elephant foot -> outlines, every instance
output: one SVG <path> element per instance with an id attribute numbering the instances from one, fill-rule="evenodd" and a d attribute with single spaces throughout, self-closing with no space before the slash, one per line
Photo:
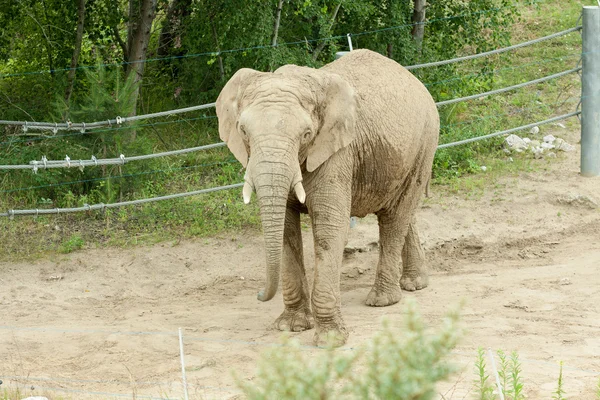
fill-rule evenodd
<path id="1" fill-rule="evenodd" d="M 400 280 L 400 285 L 403 290 L 410 291 L 420 290 L 426 288 L 428 285 L 428 277 L 425 273 L 421 275 L 413 276 L 409 276 L 403 275 Z"/>
<path id="2" fill-rule="evenodd" d="M 314 327 L 314 321 L 310 309 L 304 307 L 297 310 L 291 310 L 286 308 L 282 314 L 277 319 L 274 324 L 274 327 L 279 330 L 284 331 L 298 332 L 311 329 Z"/>
<path id="3" fill-rule="evenodd" d="M 375 307 L 379 307 L 388 306 L 399 302 L 402 295 L 401 290 L 399 286 L 393 286 L 392 288 L 388 288 L 384 290 L 378 289 L 375 285 L 371 290 L 367 297 L 366 301 L 366 305 Z"/>
<path id="4" fill-rule="evenodd" d="M 335 327 L 329 326 L 322 327 L 318 325 L 314 337 L 314 342 L 315 346 L 329 348 L 341 347 L 345 344 L 349 335 L 346 327 L 343 324 Z"/>

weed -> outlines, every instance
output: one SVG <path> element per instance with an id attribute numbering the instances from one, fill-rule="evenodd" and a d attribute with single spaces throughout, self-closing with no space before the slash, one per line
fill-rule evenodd
<path id="1" fill-rule="evenodd" d="M 461 334 L 458 325 L 458 310 L 448 314 L 442 327 L 436 333 L 429 333 L 415 307 L 414 302 L 408 302 L 402 329 L 394 328 L 390 322 L 384 322 L 382 330 L 363 348 L 357 351 L 338 351 L 331 348 L 320 350 L 315 354 L 307 355 L 297 343 L 288 339 L 284 340 L 285 351 L 279 348 L 270 351 L 261 358 L 257 376 L 252 385 L 237 378 L 238 384 L 248 399 L 316 399 L 323 400 L 340 398 L 351 399 L 432 399 L 435 394 L 435 382 L 446 378 L 455 368 L 446 362 L 445 358 L 457 342 Z"/>
<path id="2" fill-rule="evenodd" d="M 81 236 L 77 234 L 73 234 L 65 241 L 61 245 L 58 252 L 65 254 L 71 253 L 71 252 L 82 249 L 85 244 L 84 240 Z"/>
<path id="3" fill-rule="evenodd" d="M 476 374 L 477 378 L 475 382 L 476 395 L 479 400 L 489 400 L 493 399 L 493 389 L 489 381 L 490 378 L 486 371 L 485 350 L 481 347 L 479 347 L 475 364 Z"/>
<path id="4" fill-rule="evenodd" d="M 563 363 L 561 360 L 560 365 L 559 375 L 557 383 L 557 388 L 553 394 L 552 398 L 556 400 L 567 400 L 564 396 L 565 393 L 563 387 Z"/>

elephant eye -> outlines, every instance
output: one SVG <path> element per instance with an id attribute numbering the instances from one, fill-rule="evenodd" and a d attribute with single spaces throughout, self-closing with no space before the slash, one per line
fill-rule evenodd
<path id="1" fill-rule="evenodd" d="M 303 135 L 303 139 L 306 141 L 310 139 L 312 133 L 310 129 L 308 129 Z"/>
<path id="2" fill-rule="evenodd" d="M 240 125 L 239 128 L 241 134 L 245 137 L 247 136 L 247 133 L 245 127 L 242 125 Z"/>

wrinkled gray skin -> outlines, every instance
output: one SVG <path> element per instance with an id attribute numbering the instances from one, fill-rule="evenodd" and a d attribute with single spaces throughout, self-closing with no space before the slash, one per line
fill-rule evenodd
<path id="1" fill-rule="evenodd" d="M 428 91 L 412 74 L 395 62 L 369 50 L 357 50 L 319 69 L 287 65 L 272 73 L 263 73 L 248 69 L 239 70 L 225 86 L 216 103 L 220 135 L 236 157 L 246 168 L 244 199 L 248 203 L 253 190 L 257 194 L 265 240 L 267 278 L 266 287 L 257 297 L 265 302 L 276 294 L 281 270 L 285 309 L 274 325 L 280 330 L 300 331 L 312 328 L 316 321 L 315 343 L 321 345 L 334 336 L 336 345 L 344 344 L 349 334 L 341 316 L 340 271 L 351 216 L 363 217 L 374 212 L 379 220 L 380 251 L 375 281 L 365 303 L 371 306 L 386 306 L 399 302 L 402 289 L 413 291 L 426 287 L 428 281 L 424 258 L 415 224 L 415 211 L 430 176 L 439 133 L 439 119 L 436 106 Z M 299 213 L 310 213 L 314 236 L 315 261 L 314 286 L 310 292 L 305 274 Z"/>

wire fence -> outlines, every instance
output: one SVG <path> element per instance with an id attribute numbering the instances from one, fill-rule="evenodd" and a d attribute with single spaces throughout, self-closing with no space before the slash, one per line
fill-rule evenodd
<path id="1" fill-rule="evenodd" d="M 13 121 L 0 121 L 0 125 L 13 125 L 22 127 L 23 133 L 34 131 L 49 131 L 53 132 L 52 138 L 63 138 L 85 134 L 92 130 L 102 133 L 101 128 L 111 128 L 107 131 L 129 128 L 125 124 L 157 118 L 189 113 L 213 108 L 216 103 L 211 103 L 192 107 L 130 117 L 116 117 L 112 119 L 87 123 L 64 123 Z M 222 147 L 226 144 L 221 142 L 202 146 L 144 155 L 126 156 L 122 154 L 118 157 L 102 159 L 95 158 L 72 160 L 68 156 L 61 160 L 49 160 L 44 157 L 24 165 L 0 165 L 0 170 L 30 170 L 36 173 L 47 169 L 68 168 L 81 168 L 114 165 L 123 165 L 130 162 L 173 156 Z M 44 209 L 9 210 L 0 216 L 12 218 L 16 216 L 29 215 L 33 216 L 85 212 L 149 203 L 198 195 L 241 187 L 243 183 L 226 185 L 187 192 L 149 198 L 106 204 L 85 205 L 81 207 Z M 64 386 L 68 384 L 107 384 L 119 386 L 132 385 L 136 387 L 174 387 L 182 382 L 121 381 L 94 379 L 74 379 L 47 377 L 20 376 L 16 375 L 0 376 L 0 378 L 18 384 L 31 381 Z M 22 327 L 2 325 L 0 330 L 16 332 L 31 332 L 141 336 L 159 336 L 173 338 L 177 337 L 177 332 L 141 331 L 122 331 L 43 327 Z M 440 66 L 508 52 L 573 33 L 582 29 L 578 26 L 537 39 L 483 53 L 406 67 L 410 70 Z M 546 82 L 581 71 L 579 66 L 561 72 L 518 84 L 477 94 L 438 102 L 436 106 L 440 107 L 503 93 Z M 538 126 L 552 123 L 580 115 L 581 111 L 574 111 L 543 120 L 488 134 L 454 142 L 440 144 L 437 149 L 444 149 L 501 136 Z M 285 346 L 284 344 L 198 336 L 185 337 L 186 342 L 207 342 L 231 344 L 238 344 L 246 346 Z M 36 385 L 38 389 L 70 393 L 114 397 L 132 397 L 128 394 L 85 390 L 67 387 L 41 386 Z M 233 388 L 187 384 L 197 390 L 239 392 Z M 564 366 L 567 369 L 592 376 L 600 376 L 599 372 L 568 366 Z M 123 175 L 116 178 L 167 172 L 167 170 L 154 170 L 135 174 Z M 166 398 L 136 393 L 136 398 L 162 400 Z M 265 48 L 271 46 L 256 46 L 243 49 L 226 50 L 219 53 L 242 51 L 252 49 Z M 5 190 L 0 193 L 11 193 L 17 191 L 35 189 L 42 186 Z M 355 36 L 405 27 L 405 25 L 380 30 L 360 33 Z M 521 359 L 522 361 L 540 365 L 549 363 L 538 360 Z M 178 57 L 194 57 L 219 54 L 213 52 Z M 53 184 L 58 185 L 95 181 L 96 179 Z M 72 134 L 56 135 L 59 131 L 78 131 Z M 338 351 L 355 351 L 356 347 L 344 347 Z M 320 350 L 315 346 L 301 346 L 306 350 Z M 347 36 L 318 39 L 314 41 L 339 39 Z M 428 84 L 432 86 L 450 81 L 446 80 Z M 143 61 L 148 62 L 160 60 L 167 58 L 158 58 Z M 81 66 L 76 69 L 93 68 L 96 66 Z M 27 141 L 44 139 L 44 137 L 28 139 Z M 538 61 L 527 65 L 539 64 L 545 61 Z M 39 71 L 30 73 L 46 73 L 51 71 Z M 9 74 L 0 76 L 0 78 L 13 76 Z M 498 116 L 478 118 L 482 120 Z M 502 70 L 514 69 L 519 67 L 511 67 Z M 464 79 L 464 76 L 450 79 Z M 197 119 L 216 117 L 205 116 Z M 173 123 L 187 120 L 164 122 Z M 449 18 L 463 17 L 469 14 Z M 293 42 L 280 45 L 292 45 Z M 489 72 L 496 73 L 501 70 Z M 199 166 L 181 168 L 194 168 Z"/>
<path id="2" fill-rule="evenodd" d="M 89 159 L 72 160 L 68 155 L 63 160 L 49 160 L 44 157 L 40 160 L 32 160 L 29 164 L 19 165 L 0 165 L 0 170 L 31 170 L 35 173 L 41 170 L 60 168 L 80 168 L 113 165 L 123 165 L 129 162 L 147 160 L 162 157 L 173 156 L 222 147 L 226 144 L 222 142 L 202 146 L 150 154 L 134 156 L 126 156 L 122 154 L 118 157 L 103 159 L 98 159 L 93 156 Z M 91 129 L 110 127 L 123 128 L 123 124 L 139 121 L 209 109 L 215 107 L 215 102 L 202 105 L 155 113 L 122 118 L 118 116 L 113 119 L 88 123 L 61 123 L 14 121 L 0 121 L 0 125 L 12 125 L 21 126 L 26 133 L 29 129 L 51 130 L 55 134 L 60 130 L 78 130 L 80 135 Z M 62 214 L 105 209 L 140 204 L 185 197 L 240 187 L 242 183 L 232 184 L 188 192 L 137 200 L 106 204 L 101 203 L 92 205 L 85 204 L 81 207 L 42 209 L 10 210 L 0 215 L 12 218 L 19 215 L 31 215 Z M 431 63 L 410 66 L 406 69 L 414 69 L 431 67 L 480 58 L 515 50 L 566 35 L 581 30 L 581 25 L 540 38 L 504 48 L 482 53 Z M 571 74 L 580 72 L 582 67 L 577 67 L 526 82 L 477 94 L 436 102 L 439 107 L 482 98 L 515 90 L 556 79 Z M 439 144 L 438 149 L 448 148 L 504 135 L 514 132 L 580 115 L 579 110 L 544 120 L 489 134 L 449 143 Z M 524 65 L 531 65 L 538 64 L 548 60 L 544 60 Z M 428 84 L 432 85 L 450 81 L 446 80 Z M 451 79 L 464 79 L 464 77 L 459 77 Z M 490 72 L 495 74 L 500 70 Z M 509 67 L 513 69 L 519 67 Z"/>

